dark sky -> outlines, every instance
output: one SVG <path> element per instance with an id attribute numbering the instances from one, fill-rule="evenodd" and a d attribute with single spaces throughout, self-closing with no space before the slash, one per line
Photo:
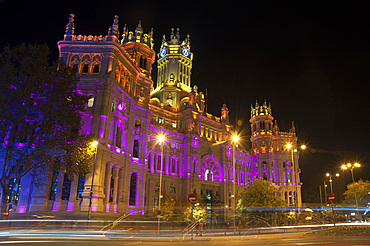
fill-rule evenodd
<path id="1" fill-rule="evenodd" d="M 287 130 L 294 120 L 300 143 L 307 144 L 309 149 L 301 155 L 301 162 L 304 202 L 319 202 L 318 185 L 322 183 L 324 174 L 328 171 L 335 173 L 342 162 L 359 161 L 363 166 L 355 174 L 356 178 L 370 179 L 370 144 L 368 86 L 370 75 L 369 25 L 368 9 L 355 1 L 262 1 L 173 1 L 169 2 L 151 1 L 30 1 L 0 0 L 0 47 L 6 44 L 15 45 L 21 43 L 47 43 L 52 51 L 52 58 L 56 59 L 58 55 L 56 42 L 62 39 L 70 13 L 75 14 L 75 34 L 90 35 L 106 35 L 108 28 L 112 23 L 114 15 L 118 15 L 121 33 L 124 23 L 132 32 L 140 19 L 145 33 L 153 27 L 155 36 L 155 48 L 158 52 L 163 33 L 169 36 L 171 27 L 179 28 L 183 39 L 190 33 L 193 57 L 192 83 L 197 85 L 200 91 L 208 90 L 208 112 L 220 116 L 220 109 L 223 103 L 227 104 L 232 122 L 242 120 L 242 125 L 237 127 L 239 131 L 244 128 L 245 137 L 248 141 L 250 107 L 257 99 L 261 104 L 265 99 L 271 103 L 273 115 L 277 119 L 281 130 Z M 342 181 L 338 181 L 338 193 L 343 193 L 350 174 L 342 174 Z"/>

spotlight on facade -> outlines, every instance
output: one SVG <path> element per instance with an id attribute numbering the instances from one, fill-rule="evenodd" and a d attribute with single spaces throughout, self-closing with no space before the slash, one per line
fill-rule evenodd
<path id="1" fill-rule="evenodd" d="M 234 143 L 237 143 L 239 140 L 239 136 L 235 134 L 236 135 L 233 135 L 232 139 Z"/>
<path id="2" fill-rule="evenodd" d="M 98 146 L 99 142 L 97 141 L 93 141 L 91 144 L 92 147 L 95 148 Z"/>
<path id="3" fill-rule="evenodd" d="M 291 149 L 292 147 L 293 146 L 289 143 L 285 145 L 287 146 L 286 147 L 287 149 Z"/>

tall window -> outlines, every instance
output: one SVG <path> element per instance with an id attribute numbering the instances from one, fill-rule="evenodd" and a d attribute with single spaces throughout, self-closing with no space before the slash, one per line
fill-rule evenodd
<path id="1" fill-rule="evenodd" d="M 139 141 L 135 139 L 134 141 L 133 150 L 133 157 L 139 157 Z"/>
<path id="2" fill-rule="evenodd" d="M 262 164 L 262 168 L 265 169 L 267 168 L 267 164 L 266 161 L 263 161 Z"/>
<path id="3" fill-rule="evenodd" d="M 58 176 L 58 172 L 55 172 L 54 170 L 52 178 L 50 193 L 49 196 L 49 200 L 55 200 L 55 198 L 57 190 Z"/>
<path id="4" fill-rule="evenodd" d="M 87 74 L 89 70 L 89 64 L 88 63 L 84 63 L 82 66 L 81 74 Z"/>
<path id="5" fill-rule="evenodd" d="M 160 187 L 161 186 L 157 185 L 155 187 L 154 203 L 154 207 L 155 209 L 158 205 L 159 191 Z"/>
<path id="6" fill-rule="evenodd" d="M 263 175 L 263 180 L 267 180 L 267 173 L 264 172 Z"/>
<path id="7" fill-rule="evenodd" d="M 113 202 L 114 194 L 114 178 L 115 177 L 111 176 L 110 184 L 109 197 L 109 202 Z"/>
<path id="8" fill-rule="evenodd" d="M 98 74 L 100 71 L 100 64 L 98 63 L 96 63 L 93 65 L 93 69 L 92 73 L 94 74 Z"/>
<path id="9" fill-rule="evenodd" d="M 76 199 L 78 200 L 82 200 L 82 194 L 84 190 L 85 180 L 85 175 L 79 175 L 78 184 L 77 191 L 77 195 Z"/>
<path id="10" fill-rule="evenodd" d="M 70 191 L 71 187 L 71 182 L 67 175 L 68 174 L 64 174 L 63 184 L 62 189 L 61 199 L 64 200 L 69 200 Z"/>
<path id="11" fill-rule="evenodd" d="M 18 203 L 20 190 L 21 188 L 21 184 L 20 182 L 16 183 L 16 178 L 12 178 L 9 184 L 8 197 L 8 203 L 13 203 L 11 204 L 17 205 Z"/>
<path id="12" fill-rule="evenodd" d="M 88 107 L 93 107 L 94 103 L 94 96 L 90 96 L 90 98 L 88 100 Z"/>
<path id="13" fill-rule="evenodd" d="M 132 173 L 131 175 L 130 182 L 130 188 L 129 201 L 129 205 L 134 206 L 136 205 L 136 196 L 137 180 L 137 175 L 136 173 Z"/>
<path id="14" fill-rule="evenodd" d="M 213 172 L 208 169 L 205 171 L 205 180 L 208 181 L 213 181 Z"/>
<path id="15" fill-rule="evenodd" d="M 116 145 L 117 147 L 121 147 L 121 135 L 122 131 L 121 127 L 117 126 L 116 137 Z"/>
<path id="16" fill-rule="evenodd" d="M 175 173 L 176 171 L 176 164 L 175 166 L 176 162 L 175 164 L 175 159 L 171 159 L 171 172 Z"/>
<path id="17" fill-rule="evenodd" d="M 158 155 L 157 160 L 157 170 L 161 171 L 162 170 L 161 167 L 161 155 Z"/>

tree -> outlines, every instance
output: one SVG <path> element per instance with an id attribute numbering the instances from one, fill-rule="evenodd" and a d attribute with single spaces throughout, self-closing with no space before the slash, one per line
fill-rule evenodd
<path id="1" fill-rule="evenodd" d="M 63 64 L 50 64 L 48 59 L 49 51 L 47 45 L 28 45 L 22 44 L 13 48 L 5 47 L 0 56 L 0 155 L 4 161 L 0 165 L 0 183 L 2 196 L 1 205 L 1 212 L 5 213 L 10 189 L 20 182 L 25 175 L 32 175 L 36 177 L 36 186 L 40 181 L 39 177 L 51 170 L 64 170 L 72 179 L 72 174 L 88 172 L 94 150 L 88 145 L 93 137 L 80 134 L 82 123 L 82 114 L 88 98 L 78 91 L 78 82 L 75 71 Z"/>
<path id="2" fill-rule="evenodd" d="M 199 205 L 193 205 L 187 206 L 184 212 L 184 217 L 183 217 L 185 221 L 192 221 L 203 222 L 207 220 L 208 214 L 206 209 L 206 205 L 204 202 L 200 202 Z"/>
<path id="3" fill-rule="evenodd" d="M 280 188 L 278 185 L 274 185 L 271 181 L 257 179 L 251 184 L 245 188 L 245 190 L 241 193 L 241 197 L 238 203 L 238 219 L 242 224 L 242 221 L 248 224 L 252 223 L 264 225 L 270 225 L 278 220 L 283 216 L 283 212 L 279 211 L 274 211 L 273 207 L 274 208 L 282 207 L 286 205 L 286 202 L 280 197 Z"/>
<path id="4" fill-rule="evenodd" d="M 280 188 L 278 185 L 274 185 L 271 181 L 256 179 L 254 183 L 249 185 L 245 189 L 241 194 L 241 198 L 239 201 L 239 206 L 241 209 L 254 208 L 265 208 L 282 207 L 287 203 L 282 199 L 280 197 Z"/>
<path id="5" fill-rule="evenodd" d="M 347 189 L 344 193 L 345 200 L 344 202 L 348 204 L 356 204 L 355 197 L 355 193 L 356 193 L 358 205 L 360 207 L 366 207 L 368 206 L 369 198 L 370 187 L 370 183 L 368 180 L 364 181 L 361 179 L 357 182 L 355 182 L 347 185 Z"/>
<path id="6" fill-rule="evenodd" d="M 174 217 L 175 213 L 174 211 L 176 207 L 176 200 L 169 194 L 165 195 L 161 198 L 161 212 L 160 219 L 164 221 L 168 221 Z M 155 212 L 156 215 L 158 211 L 158 208 L 157 206 L 154 212 Z"/>

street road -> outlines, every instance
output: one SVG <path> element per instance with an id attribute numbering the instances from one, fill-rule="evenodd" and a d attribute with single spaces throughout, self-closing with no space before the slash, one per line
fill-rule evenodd
<path id="1" fill-rule="evenodd" d="M 40 235 L 5 236 L 4 233 L 0 238 L 0 245 L 28 245 L 35 245 L 39 246 L 50 245 L 56 246 L 61 245 L 75 246 L 80 245 L 87 245 L 91 246 L 96 245 L 148 245 L 152 246 L 177 245 L 191 246 L 216 245 L 254 245 L 258 246 L 267 245 L 274 245 L 289 246 L 293 245 L 297 246 L 308 245 L 312 246 L 324 245 L 355 246 L 370 245 L 370 236 L 311 236 L 307 235 L 303 232 L 298 232 L 296 233 L 285 233 L 270 235 L 250 235 L 243 237 L 226 236 L 201 237 L 197 237 L 192 240 L 188 238 L 183 239 L 174 237 L 170 238 L 121 238 L 117 238 L 113 236 L 108 237 L 101 235 L 102 236 L 84 235 L 70 235 L 66 236 L 46 235 L 48 234 Z"/>

